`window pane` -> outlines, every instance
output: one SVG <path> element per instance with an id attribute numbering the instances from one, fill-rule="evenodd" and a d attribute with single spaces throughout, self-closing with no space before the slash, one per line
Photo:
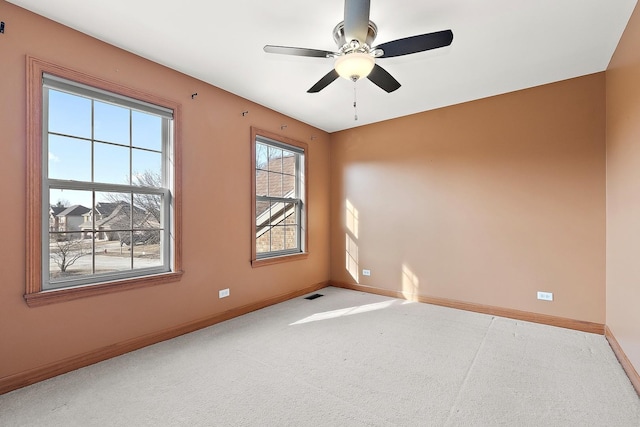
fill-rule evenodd
<path id="1" fill-rule="evenodd" d="M 271 234 L 270 229 L 263 234 L 259 236 L 256 240 L 256 251 L 258 254 L 263 253 L 269 252 L 270 250 L 270 240 Z"/>
<path id="2" fill-rule="evenodd" d="M 271 250 L 276 251 L 285 250 L 284 237 L 284 227 L 280 226 L 274 226 L 271 231 Z"/>
<path id="3" fill-rule="evenodd" d="M 257 231 L 259 231 L 259 228 L 270 223 L 270 210 L 269 212 L 270 202 L 258 201 L 256 203 L 256 223 Z"/>
<path id="4" fill-rule="evenodd" d="M 135 185 L 149 186 L 158 188 L 162 187 L 162 155 L 159 153 L 136 149 L 132 149 L 133 160 L 132 167 L 133 175 L 132 184 Z"/>
<path id="5" fill-rule="evenodd" d="M 129 160 L 130 148 L 126 147 L 109 144 L 99 143 L 95 143 L 94 150 L 94 182 L 121 184 L 129 184 L 130 170 Z"/>
<path id="6" fill-rule="evenodd" d="M 294 203 L 287 203 L 285 206 L 285 224 L 292 225 L 297 224 L 297 215 L 296 204 Z"/>
<path id="7" fill-rule="evenodd" d="M 268 147 L 268 167 L 269 171 L 278 172 L 282 172 L 282 156 L 283 150 L 278 148 L 272 147 Z"/>
<path id="8" fill-rule="evenodd" d="M 96 199 L 98 202 L 95 208 L 95 225 L 97 233 L 96 239 L 100 240 L 119 241 L 130 239 L 130 236 L 119 233 L 121 231 L 127 231 L 131 230 L 131 214 L 130 216 L 131 197 L 130 193 L 108 192 L 96 192 Z"/>
<path id="9" fill-rule="evenodd" d="M 283 154 L 283 161 L 282 166 L 283 164 L 282 172 L 286 174 L 293 175 L 295 175 L 296 157 L 294 153 L 286 151 L 284 151 Z"/>
<path id="10" fill-rule="evenodd" d="M 49 135 L 48 142 L 48 178 L 55 179 L 81 181 L 91 181 L 91 145 L 90 141 L 53 135 Z"/>
<path id="11" fill-rule="evenodd" d="M 130 145 L 130 109 L 96 101 L 94 103 L 94 138 L 97 140 L 121 144 L 128 146 Z"/>
<path id="12" fill-rule="evenodd" d="M 283 227 L 285 231 L 285 249 L 295 249 L 298 247 L 297 238 L 297 227 L 295 226 L 286 226 L 284 227 Z"/>
<path id="13" fill-rule="evenodd" d="M 49 89 L 48 93 L 49 99 L 48 122 L 48 131 L 73 136 L 85 138 L 91 138 L 91 100 L 86 98 Z"/>
<path id="14" fill-rule="evenodd" d="M 145 148 L 158 151 L 162 151 L 162 119 L 161 117 L 137 111 L 132 111 L 132 145 L 135 147 Z"/>
<path id="15" fill-rule="evenodd" d="M 282 175 L 283 190 L 282 188 L 283 196 L 285 197 L 296 198 L 296 181 L 295 176 L 291 175 Z"/>
<path id="16" fill-rule="evenodd" d="M 92 273 L 92 239 L 82 239 L 82 233 L 50 233 L 49 246 L 49 277 L 51 281 L 73 278 L 78 278 Z"/>
<path id="17" fill-rule="evenodd" d="M 148 231 L 134 233 L 133 258 L 133 262 L 134 268 L 145 268 L 161 266 L 162 264 L 160 249 L 161 231 L 155 230 L 150 230 Z"/>
<path id="18" fill-rule="evenodd" d="M 157 229 L 161 227 L 162 195 L 152 194 L 134 193 L 133 198 L 133 226 L 135 229 L 142 228 L 148 229 L 149 228 Z"/>
<path id="19" fill-rule="evenodd" d="M 274 225 L 280 224 L 284 221 L 285 208 L 285 204 L 281 202 L 271 202 L 271 224 Z"/>
<path id="20" fill-rule="evenodd" d="M 269 172 L 269 183 L 268 196 L 275 197 L 283 197 L 283 174 L 277 173 Z"/>
<path id="21" fill-rule="evenodd" d="M 269 172 L 261 170 L 256 170 L 256 196 L 268 196 L 268 186 Z"/>
<path id="22" fill-rule="evenodd" d="M 56 232 L 78 232 L 91 229 L 91 212 L 90 207 L 92 204 L 92 191 L 50 189 L 49 194 L 50 205 L 49 214 L 49 231 Z"/>
<path id="23" fill-rule="evenodd" d="M 112 238 L 108 240 L 96 240 L 95 269 L 96 274 L 113 272 L 126 271 L 131 269 L 131 250 L 128 244 L 131 240 L 131 231 L 114 231 L 108 233 Z"/>
<path id="24" fill-rule="evenodd" d="M 268 149 L 266 145 L 260 144 L 256 144 L 256 169 L 268 170 Z"/>

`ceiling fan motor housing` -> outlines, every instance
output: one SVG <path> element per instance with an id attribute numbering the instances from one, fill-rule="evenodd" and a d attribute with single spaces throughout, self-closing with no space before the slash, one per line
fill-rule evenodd
<path id="1" fill-rule="evenodd" d="M 333 31 L 333 36 L 334 40 L 341 52 L 347 52 L 354 49 L 350 45 L 352 40 L 346 40 L 344 29 L 344 20 L 336 25 Z M 366 51 L 371 47 L 377 35 L 377 27 L 374 22 L 370 21 L 369 20 L 367 36 L 365 41 L 359 40 L 359 47 L 355 50 L 359 50 L 365 45 L 367 46 Z"/>

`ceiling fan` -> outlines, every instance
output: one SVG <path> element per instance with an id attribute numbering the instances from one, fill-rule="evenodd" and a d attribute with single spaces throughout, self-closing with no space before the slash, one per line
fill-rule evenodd
<path id="1" fill-rule="evenodd" d="M 337 52 L 305 48 L 268 45 L 264 46 L 264 52 L 271 53 L 310 57 L 336 58 L 334 68 L 309 89 L 307 93 L 317 93 L 326 87 L 340 76 L 354 81 L 366 77 L 373 83 L 389 93 L 395 91 L 402 85 L 384 69 L 376 63 L 376 59 L 394 57 L 416 53 L 451 45 L 453 38 L 452 30 L 446 30 L 399 39 L 375 46 L 371 46 L 377 34 L 377 26 L 369 20 L 370 8 L 370 0 L 345 0 L 344 21 L 337 24 L 333 31 L 333 37 L 338 47 Z"/>

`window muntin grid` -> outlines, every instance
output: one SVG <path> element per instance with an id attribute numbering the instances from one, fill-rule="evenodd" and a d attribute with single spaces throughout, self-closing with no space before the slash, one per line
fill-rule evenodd
<path id="1" fill-rule="evenodd" d="M 170 271 L 170 249 L 169 244 L 171 191 L 169 187 L 168 160 L 172 120 L 171 110 L 45 74 L 43 81 L 43 154 L 43 201 L 43 241 L 42 290 L 48 290 L 142 276 Z M 56 201 L 70 205 L 64 212 L 54 209 Z"/>
<path id="2" fill-rule="evenodd" d="M 304 152 L 302 149 L 262 137 L 257 137 L 255 143 L 255 179 L 256 199 L 255 203 L 256 259 L 265 258 L 302 252 L 302 215 L 303 203 L 302 199 L 301 170 Z"/>

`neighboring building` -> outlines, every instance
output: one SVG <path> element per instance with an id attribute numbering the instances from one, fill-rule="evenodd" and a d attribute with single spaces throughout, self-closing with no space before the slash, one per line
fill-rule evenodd
<path id="1" fill-rule="evenodd" d="M 59 224 L 59 219 L 57 215 L 68 208 L 64 206 L 51 205 L 49 211 L 49 231 L 52 232 L 60 231 Z"/>
<path id="2" fill-rule="evenodd" d="M 82 231 L 86 233 L 84 237 L 89 238 L 91 237 L 89 231 L 93 230 L 93 219 L 95 216 L 96 224 L 96 229 L 100 230 L 99 226 L 100 222 L 109 217 L 114 211 L 117 207 L 119 203 L 98 202 L 95 206 L 93 210 L 90 210 L 83 215 L 84 220 L 81 226 Z M 98 233 L 97 239 L 105 239 L 104 233 Z"/>
<path id="3" fill-rule="evenodd" d="M 90 231 L 97 230 L 95 238 L 98 240 L 120 240 L 129 245 L 130 236 L 129 232 L 131 229 L 131 205 L 126 202 L 98 202 L 93 210 L 88 210 L 84 215 L 84 221 L 79 228 L 85 233 L 84 238 L 91 238 Z M 153 214 L 141 208 L 133 206 L 133 224 L 134 228 L 141 228 L 158 229 L 160 224 Z M 95 218 L 95 226 L 93 222 Z"/>
<path id="4" fill-rule="evenodd" d="M 81 226 L 84 221 L 83 215 L 90 211 L 90 209 L 81 205 L 75 205 L 65 208 L 56 215 L 57 225 L 54 219 L 54 227 L 58 227 L 56 231 L 69 233 L 72 232 L 77 232 L 81 231 Z M 81 234 L 71 235 L 70 238 L 80 238 Z"/>

